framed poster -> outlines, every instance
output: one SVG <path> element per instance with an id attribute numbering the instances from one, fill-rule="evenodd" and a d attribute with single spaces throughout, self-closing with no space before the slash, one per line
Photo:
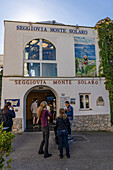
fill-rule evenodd
<path id="1" fill-rule="evenodd" d="M 76 99 L 75 98 L 71 98 L 70 100 L 70 104 L 75 104 Z"/>
<path id="2" fill-rule="evenodd" d="M 70 97 L 63 96 L 61 97 L 60 98 L 60 108 L 62 108 L 66 109 L 65 102 L 68 101 L 70 102 Z"/>
<path id="3" fill-rule="evenodd" d="M 96 63 L 95 46 L 95 40 L 94 38 L 80 37 L 74 37 L 74 41 L 75 53 L 75 65 L 76 75 L 79 76 L 96 76 Z"/>

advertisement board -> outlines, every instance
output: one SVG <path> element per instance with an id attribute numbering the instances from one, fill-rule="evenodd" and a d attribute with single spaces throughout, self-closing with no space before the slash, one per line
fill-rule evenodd
<path id="1" fill-rule="evenodd" d="M 74 37 L 74 41 L 75 53 L 75 64 L 76 76 L 96 76 L 96 64 L 95 47 L 95 40 L 94 38 L 78 37 Z"/>

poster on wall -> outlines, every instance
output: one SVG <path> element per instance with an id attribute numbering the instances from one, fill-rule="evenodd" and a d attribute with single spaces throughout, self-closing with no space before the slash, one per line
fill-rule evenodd
<path id="1" fill-rule="evenodd" d="M 66 109 L 65 102 L 68 101 L 70 102 L 70 97 L 64 97 L 66 96 L 62 97 L 64 96 L 60 97 L 60 108 L 62 108 Z"/>
<path id="2" fill-rule="evenodd" d="M 74 37 L 74 41 L 75 55 L 75 65 L 76 75 L 79 76 L 96 76 L 96 64 L 95 47 L 95 40 L 94 38 L 78 37 Z"/>
<path id="3" fill-rule="evenodd" d="M 76 99 L 75 98 L 71 98 L 70 100 L 70 104 L 75 104 Z"/>

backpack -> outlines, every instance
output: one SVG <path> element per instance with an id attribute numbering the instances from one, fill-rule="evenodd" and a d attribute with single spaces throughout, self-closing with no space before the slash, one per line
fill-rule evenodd
<path id="1" fill-rule="evenodd" d="M 71 129 L 69 120 L 68 118 L 68 123 L 67 125 L 63 119 L 62 120 L 62 121 L 67 128 L 69 136 L 71 133 Z"/>
<path id="2" fill-rule="evenodd" d="M 7 125 L 7 116 L 6 118 L 5 114 L 0 113 L 0 125 L 1 125 L 3 121 L 3 127 L 6 127 Z"/>

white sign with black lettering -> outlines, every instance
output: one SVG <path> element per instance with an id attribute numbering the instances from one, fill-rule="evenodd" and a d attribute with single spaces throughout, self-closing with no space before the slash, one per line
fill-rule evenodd
<path id="1" fill-rule="evenodd" d="M 68 101 L 70 102 L 70 97 L 63 96 L 61 97 L 60 98 L 60 108 L 62 108 L 66 109 L 65 102 Z"/>

